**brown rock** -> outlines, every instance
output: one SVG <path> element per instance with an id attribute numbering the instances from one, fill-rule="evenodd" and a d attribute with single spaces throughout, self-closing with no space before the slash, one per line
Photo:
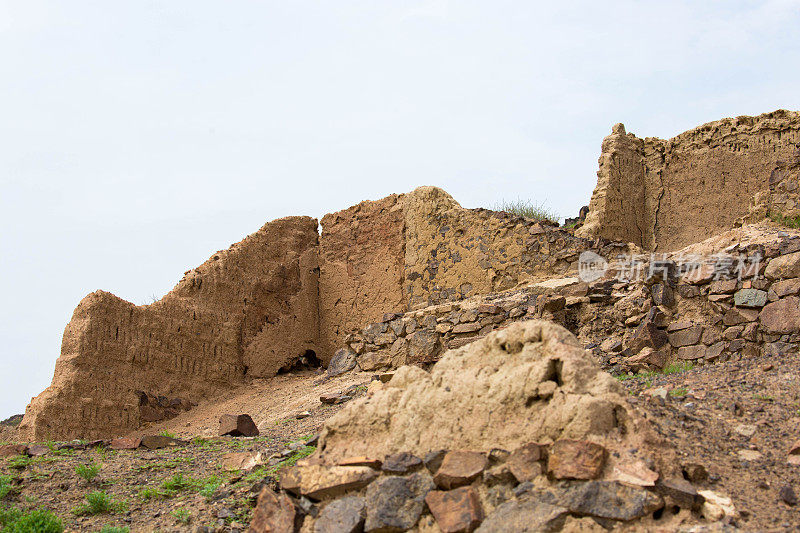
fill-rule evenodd
<path id="1" fill-rule="evenodd" d="M 338 462 L 338 466 L 366 466 L 375 469 L 380 469 L 382 464 L 380 460 L 363 456 L 359 456 L 357 457 L 352 457 L 343 459 Z"/>
<path id="2" fill-rule="evenodd" d="M 286 481 L 282 476 L 281 487 L 315 499 L 320 499 L 338 496 L 346 492 L 360 489 L 366 486 L 377 477 L 376 471 L 369 467 L 363 466 L 346 467 L 342 466 L 308 465 L 304 466 L 298 465 L 290 469 Z"/>
<path id="3" fill-rule="evenodd" d="M 548 472 L 558 479 L 578 479 L 587 480 L 597 478 L 602 472 L 605 462 L 605 449 L 600 445 L 592 442 L 562 439 L 555 442 L 551 447 L 548 460 Z"/>
<path id="4" fill-rule="evenodd" d="M 755 309 L 739 308 L 734 308 L 736 307 L 727 310 L 723 317 L 723 324 L 727 326 L 733 326 L 748 322 L 752 322 L 758 319 L 759 314 L 759 310 Z"/>
<path id="5" fill-rule="evenodd" d="M 110 448 L 114 450 L 130 450 L 137 449 L 141 444 L 141 437 L 121 437 L 113 439 L 110 444 Z"/>
<path id="6" fill-rule="evenodd" d="M 0 457 L 8 457 L 25 454 L 27 446 L 20 444 L 9 444 L 0 446 Z"/>
<path id="7" fill-rule="evenodd" d="M 405 474 L 418 469 L 422 467 L 423 463 L 422 459 L 412 454 L 405 452 L 400 452 L 400 453 L 388 455 L 384 460 L 381 468 L 385 472 L 392 474 Z"/>
<path id="8" fill-rule="evenodd" d="M 461 323 L 452 328 L 452 333 L 455 334 L 468 333 L 477 331 L 481 329 L 481 324 L 477 322 L 473 322 L 469 323 Z"/>
<path id="9" fill-rule="evenodd" d="M 528 443 L 512 452 L 507 460 L 507 464 L 511 472 L 519 483 L 530 481 L 542 474 L 543 469 L 540 461 L 544 459 L 544 447 L 536 443 Z"/>
<path id="10" fill-rule="evenodd" d="M 248 414 L 233 415 L 229 414 L 225 414 L 220 417 L 219 436 L 227 435 L 234 436 L 242 436 L 251 437 L 259 435 L 259 431 L 252 419 Z"/>
<path id="11" fill-rule="evenodd" d="M 654 320 L 645 319 L 636 330 L 628 346 L 631 352 L 638 353 L 643 347 L 649 347 L 658 350 L 668 343 L 668 335 L 662 330 L 657 327 Z"/>
<path id="12" fill-rule="evenodd" d="M 470 451 L 450 451 L 445 456 L 440 467 L 433 478 L 436 485 L 444 489 L 451 489 L 468 484 L 481 475 L 487 465 L 487 458 L 481 453 Z"/>
<path id="13" fill-rule="evenodd" d="M 314 533 L 362 533 L 363 527 L 366 515 L 366 504 L 363 497 L 351 496 L 335 500 L 324 507 L 322 511 L 314 524 Z"/>
<path id="14" fill-rule="evenodd" d="M 229 471 L 238 470 L 249 470 L 263 463 L 263 456 L 262 452 L 232 452 L 223 455 L 220 459 L 219 463 L 222 468 Z"/>
<path id="15" fill-rule="evenodd" d="M 670 333 L 668 336 L 670 344 L 674 347 L 679 347 L 697 344 L 700 340 L 704 328 L 700 325 L 693 325 L 693 326 Z"/>
<path id="16" fill-rule="evenodd" d="M 793 278 L 774 283 L 770 289 L 772 293 L 774 293 L 777 298 L 782 298 L 786 296 L 795 295 L 800 291 L 800 278 Z"/>
<path id="17" fill-rule="evenodd" d="M 288 496 L 284 494 L 278 494 L 265 486 L 259 495 L 247 533 L 294 533 L 297 514 L 295 507 Z"/>
<path id="18" fill-rule="evenodd" d="M 681 478 L 673 478 L 660 480 L 656 485 L 656 490 L 661 494 L 670 498 L 682 508 L 698 511 L 703 506 L 704 499 L 690 482 Z"/>
<path id="19" fill-rule="evenodd" d="M 625 362 L 627 364 L 632 368 L 644 367 L 650 365 L 660 369 L 665 366 L 668 358 L 668 350 L 666 346 L 658 350 L 654 350 L 649 347 L 644 347 L 636 354 L 626 359 Z"/>
<path id="20" fill-rule="evenodd" d="M 365 353 L 357 358 L 358 367 L 363 371 L 368 372 L 379 370 L 383 370 L 391 368 L 392 364 L 392 359 L 389 351 L 384 349 L 384 350 L 373 351 Z"/>
<path id="21" fill-rule="evenodd" d="M 469 533 L 475 530 L 483 519 L 483 513 L 478 495 L 472 487 L 462 487 L 449 491 L 431 491 L 425 496 L 425 501 L 442 533 Z"/>
<path id="22" fill-rule="evenodd" d="M 800 251 L 780 256 L 769 261 L 764 272 L 765 276 L 770 279 L 778 279 L 795 278 L 800 277 Z"/>
<path id="23" fill-rule="evenodd" d="M 158 449 L 181 446 L 186 444 L 184 441 L 170 437 L 161 435 L 156 435 L 154 436 L 143 436 L 141 439 L 141 445 L 149 449 Z"/>
<path id="24" fill-rule="evenodd" d="M 711 285 L 710 292 L 713 294 L 731 294 L 735 292 L 737 287 L 737 283 L 738 283 L 736 279 L 732 279 L 728 280 L 722 280 L 714 281 Z"/>
<path id="25" fill-rule="evenodd" d="M 694 360 L 702 358 L 706 356 L 708 348 L 704 345 L 695 345 L 693 346 L 687 346 L 679 348 L 677 352 L 677 357 L 682 360 Z"/>
<path id="26" fill-rule="evenodd" d="M 794 333 L 800 330 L 800 299 L 796 296 L 790 296 L 768 304 L 762 309 L 759 319 L 761 326 L 771 333 Z"/>

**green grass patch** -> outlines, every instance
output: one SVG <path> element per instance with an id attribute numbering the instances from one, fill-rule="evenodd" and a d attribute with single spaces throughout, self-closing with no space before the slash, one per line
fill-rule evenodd
<path id="1" fill-rule="evenodd" d="M 75 471 L 78 476 L 82 478 L 89 483 L 99 474 L 101 467 L 99 464 L 91 463 L 87 465 L 79 465 L 75 467 Z"/>
<path id="2" fill-rule="evenodd" d="M 317 447 L 309 446 L 304 446 L 294 452 L 286 458 L 273 466 L 261 466 L 254 469 L 251 473 L 244 477 L 244 481 L 248 483 L 254 483 L 266 477 L 271 477 L 280 478 L 278 473 L 281 469 L 294 466 L 300 459 L 307 457 L 314 453 Z"/>
<path id="3" fill-rule="evenodd" d="M 191 522 L 192 517 L 189 511 L 185 509 L 178 509 L 173 511 L 172 515 L 178 522 L 182 524 L 187 525 Z"/>
<path id="4" fill-rule="evenodd" d="M 557 214 L 543 204 L 538 204 L 531 201 L 517 198 L 517 200 L 501 200 L 491 208 L 495 211 L 500 211 L 540 221 L 548 221 L 557 224 L 559 219 Z"/>
<path id="5" fill-rule="evenodd" d="M 774 213 L 769 215 L 769 218 L 774 222 L 783 226 L 795 229 L 800 229 L 800 216 L 792 217 L 784 215 L 780 213 Z"/>
<path id="6" fill-rule="evenodd" d="M 0 507 L 0 525 L 3 533 L 62 533 L 64 529 L 61 520 L 54 514 L 48 510 L 40 509 L 25 511 L 20 510 L 15 507 Z"/>
<path id="7" fill-rule="evenodd" d="M 211 499 L 221 485 L 223 481 L 219 476 L 211 476 L 206 478 L 198 483 L 198 493 L 207 499 Z"/>
<path id="8" fill-rule="evenodd" d="M 687 395 L 688 393 L 688 389 L 684 387 L 678 387 L 680 388 L 676 388 L 669 391 L 669 395 L 673 397 L 683 397 Z"/>
<path id="9" fill-rule="evenodd" d="M 105 525 L 100 531 L 100 533 L 130 533 L 130 528 L 126 526 L 125 527 L 121 526 L 117 526 Z"/>
<path id="10" fill-rule="evenodd" d="M 641 371 L 635 374 L 621 374 L 613 376 L 618 380 L 621 381 L 635 380 L 648 386 L 652 385 L 653 379 L 662 376 L 684 372 L 694 368 L 694 364 L 690 361 L 685 361 L 683 362 L 676 362 L 668 365 L 660 371 Z"/>
<path id="11" fill-rule="evenodd" d="M 105 514 L 111 514 L 120 512 L 124 512 L 127 507 L 125 503 L 115 499 L 104 491 L 96 491 L 86 495 L 86 501 L 72 510 L 73 514 L 79 516 Z"/>
<path id="12" fill-rule="evenodd" d="M 13 484 L 15 478 L 10 475 L 0 475 L 0 500 L 4 499 L 9 495 L 17 492 L 17 488 Z"/>

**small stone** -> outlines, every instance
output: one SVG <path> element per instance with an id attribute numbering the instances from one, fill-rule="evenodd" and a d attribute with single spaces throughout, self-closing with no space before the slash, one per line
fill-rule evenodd
<path id="1" fill-rule="evenodd" d="M 558 479 L 578 479 L 587 480 L 597 478 L 601 473 L 605 463 L 605 449 L 600 445 L 592 442 L 562 439 L 555 442 L 551 447 L 548 459 L 548 472 Z"/>
<path id="2" fill-rule="evenodd" d="M 782 334 L 791 333 L 796 333 L 800 328 L 800 299 L 796 296 L 790 296 L 783 299 L 767 304 L 761 312 L 759 319 L 761 326 L 771 333 L 778 333 Z"/>
<path id="3" fill-rule="evenodd" d="M 528 443 L 513 451 L 506 462 L 515 479 L 520 483 L 533 480 L 544 472 L 540 462 L 544 457 L 542 445 L 535 443 Z"/>
<path id="4" fill-rule="evenodd" d="M 734 429 L 735 432 L 740 435 L 748 438 L 752 437 L 755 433 L 757 429 L 756 425 L 738 424 Z"/>
<path id="5" fill-rule="evenodd" d="M 795 506 L 798 502 L 798 498 L 792 486 L 788 485 L 784 485 L 779 491 L 779 496 L 783 502 L 790 506 Z"/>
<path id="6" fill-rule="evenodd" d="M 671 322 L 667 328 L 667 331 L 671 333 L 671 332 L 683 330 L 691 327 L 695 324 L 688 320 L 680 320 L 682 321 Z"/>
<path id="7" fill-rule="evenodd" d="M 381 383 L 388 383 L 393 378 L 395 373 L 393 372 L 386 372 L 378 374 L 378 378 Z"/>
<path id="8" fill-rule="evenodd" d="M 736 453 L 740 459 L 747 462 L 757 461 L 761 459 L 763 455 L 759 452 L 754 450 L 740 450 Z"/>
<path id="9" fill-rule="evenodd" d="M 362 530 L 366 515 L 366 504 L 364 498 L 353 496 L 333 501 L 323 508 L 314 525 L 314 533 L 358 533 Z"/>
<path id="10" fill-rule="evenodd" d="M 771 288 L 771 292 L 775 295 L 776 298 L 782 298 L 786 296 L 795 295 L 800 292 L 800 278 L 794 278 L 774 283 Z"/>
<path id="11" fill-rule="evenodd" d="M 366 466 L 375 469 L 380 469 L 382 465 L 382 461 L 364 456 L 358 456 L 343 459 L 338 462 L 338 466 Z"/>
<path id="12" fill-rule="evenodd" d="M 340 393 L 328 393 L 320 396 L 319 399 L 321 403 L 327 405 L 331 405 L 343 403 L 353 398 L 350 397 Z"/>
<path id="13" fill-rule="evenodd" d="M 113 439 L 112 440 L 109 447 L 113 450 L 130 450 L 137 449 L 141 444 L 141 438 L 137 437 L 122 437 Z"/>
<path id="14" fill-rule="evenodd" d="M 438 471 L 446 454 L 446 450 L 435 450 L 427 453 L 424 459 L 424 463 L 429 472 L 433 475 Z"/>
<path id="15" fill-rule="evenodd" d="M 20 444 L 9 444 L 0 446 L 0 457 L 10 457 L 25 454 L 27 446 Z"/>
<path id="16" fill-rule="evenodd" d="M 296 414 L 295 417 L 298 420 L 300 420 L 308 418 L 313 415 L 308 411 L 303 411 Z"/>
<path id="17" fill-rule="evenodd" d="M 421 467 L 423 463 L 422 459 L 412 454 L 405 452 L 388 455 L 384 460 L 381 467 L 383 471 L 392 474 L 406 474 Z"/>
<path id="18" fill-rule="evenodd" d="M 683 466 L 683 472 L 684 474 L 690 482 L 698 484 L 703 483 L 708 480 L 708 472 L 704 465 L 697 463 L 688 463 Z"/>
<path id="19" fill-rule="evenodd" d="M 44 456 L 50 452 L 50 448 L 47 446 L 39 444 L 32 444 L 27 447 L 26 452 L 28 456 L 35 457 Z"/>
<path id="20" fill-rule="evenodd" d="M 487 458 L 481 453 L 469 451 L 450 451 L 445 456 L 440 467 L 434 477 L 435 484 L 444 489 L 451 489 L 468 484 L 481 475 L 488 463 Z"/>
<path id="21" fill-rule="evenodd" d="M 452 329 L 452 333 L 455 334 L 469 333 L 474 332 L 480 330 L 482 326 L 477 322 L 473 322 L 471 323 L 462 323 L 457 325 Z"/>
<path id="22" fill-rule="evenodd" d="M 357 490 L 366 486 L 378 475 L 372 468 L 364 466 L 355 466 L 351 467 L 315 465 L 299 465 L 281 473 L 281 488 L 316 499 L 333 497 L 352 490 Z"/>
<path id="23" fill-rule="evenodd" d="M 727 310 L 723 317 L 723 324 L 726 326 L 732 326 L 757 320 L 759 316 L 759 311 L 755 309 L 750 309 L 733 307 L 733 308 Z"/>
<path id="24" fill-rule="evenodd" d="M 693 346 L 685 346 L 678 349 L 677 353 L 677 357 L 682 360 L 694 360 L 702 358 L 706 356 L 707 349 L 705 345 L 695 345 Z"/>
<path id="25" fill-rule="evenodd" d="M 682 347 L 697 344 L 702 336 L 703 328 L 701 325 L 694 325 L 668 334 L 669 343 L 674 347 Z"/>
<path id="26" fill-rule="evenodd" d="M 295 506 L 287 495 L 277 493 L 268 488 L 264 488 L 259 495 L 257 501 L 255 508 L 253 511 L 248 533 L 293 533 L 296 514 Z"/>
<path id="27" fill-rule="evenodd" d="M 500 505 L 487 517 L 476 531 L 480 533 L 536 532 L 561 531 L 569 511 L 563 507 L 529 499 L 508 501 Z"/>
<path id="28" fill-rule="evenodd" d="M 640 461 L 634 461 L 629 463 L 616 465 L 613 470 L 611 480 L 620 482 L 625 484 L 644 487 L 653 487 L 659 476 L 656 472 L 653 471 Z"/>
<path id="29" fill-rule="evenodd" d="M 800 277 L 800 252 L 796 252 L 783 255 L 770 260 L 764 272 L 765 276 L 770 279 L 778 279 L 795 278 Z"/>
<path id="30" fill-rule="evenodd" d="M 186 442 L 178 439 L 161 435 L 154 436 L 144 436 L 141 440 L 141 445 L 149 449 L 159 449 L 171 447 L 181 446 L 186 444 Z"/>
<path id="31" fill-rule="evenodd" d="M 392 361 L 388 350 L 383 350 L 366 352 L 357 358 L 357 366 L 363 371 L 367 372 L 387 369 L 391 367 Z"/>
<path id="32" fill-rule="evenodd" d="M 425 496 L 435 488 L 429 473 L 422 471 L 406 477 L 392 476 L 383 477 L 370 484 L 365 495 L 367 510 L 365 531 L 404 531 L 414 526 L 422 514 Z"/>
<path id="33" fill-rule="evenodd" d="M 741 289 L 734 294 L 734 303 L 737 307 L 756 308 L 760 308 L 767 304 L 767 292 L 755 289 Z"/>
<path id="34" fill-rule="evenodd" d="M 737 283 L 738 283 L 736 279 L 731 279 L 729 280 L 719 280 L 712 283 L 710 289 L 710 294 L 731 294 L 735 292 L 737 287 Z"/>
<path id="35" fill-rule="evenodd" d="M 263 463 L 263 456 L 261 452 L 233 452 L 223 455 L 220 459 L 220 466 L 226 470 L 249 470 L 258 465 Z"/>
<path id="36" fill-rule="evenodd" d="M 539 398 L 544 399 L 548 399 L 553 396 L 558 386 L 556 382 L 552 381 L 544 381 L 539 384 L 537 389 Z"/>
<path id="37" fill-rule="evenodd" d="M 462 487 L 449 491 L 432 490 L 426 495 L 425 501 L 442 533 L 469 533 L 475 530 L 483 519 L 483 513 L 478 495 L 472 487 Z"/>
<path id="38" fill-rule="evenodd" d="M 704 503 L 701 509 L 702 516 L 711 521 L 719 521 L 726 517 L 736 518 L 738 514 L 730 498 L 722 496 L 710 490 L 702 490 L 697 493 L 705 499 Z"/>
<path id="39" fill-rule="evenodd" d="M 219 436 L 229 435 L 234 437 L 239 436 L 251 437 L 259 435 L 259 431 L 249 414 L 232 415 L 228 414 L 220 416 L 219 423 Z"/>
<path id="40" fill-rule="evenodd" d="M 344 348 L 335 352 L 328 365 L 327 372 L 329 377 L 334 377 L 345 373 L 355 368 L 357 355 L 353 350 Z"/>
<path id="41" fill-rule="evenodd" d="M 694 486 L 687 480 L 680 478 L 670 478 L 672 479 L 659 480 L 656 486 L 656 490 L 661 494 L 669 497 L 678 505 L 683 508 L 697 511 L 700 509 L 704 501 L 703 497 L 699 495 Z"/>

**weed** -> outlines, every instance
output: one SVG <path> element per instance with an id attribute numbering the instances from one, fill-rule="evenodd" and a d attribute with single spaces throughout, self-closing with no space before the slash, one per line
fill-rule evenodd
<path id="1" fill-rule="evenodd" d="M 500 211 L 536 220 L 541 220 L 557 223 L 559 217 L 551 210 L 542 204 L 538 204 L 531 201 L 519 199 L 513 201 L 503 200 L 493 206 L 492 209 L 496 211 Z"/>
<path id="2" fill-rule="evenodd" d="M 187 526 L 191 521 L 192 517 L 189 511 L 185 509 L 178 509 L 173 511 L 172 515 L 176 518 L 177 521 Z"/>
<path id="3" fill-rule="evenodd" d="M 62 523 L 55 514 L 47 510 L 41 509 L 26 511 L 22 511 L 14 507 L 0 508 L 0 523 L 3 533 L 63 533 L 63 527 Z"/>
<path id="4" fill-rule="evenodd" d="M 110 514 L 123 511 L 126 506 L 123 502 L 117 501 L 104 491 L 96 491 L 85 495 L 86 502 L 75 508 L 71 511 L 77 516 L 105 514 Z"/>
<path id="5" fill-rule="evenodd" d="M 17 491 L 16 487 L 12 485 L 14 478 L 9 475 L 0 475 L 0 500 L 3 500 L 7 496 Z"/>
<path id="6" fill-rule="evenodd" d="M 186 476 L 182 473 L 178 473 L 162 482 L 161 487 L 166 491 L 177 493 L 193 488 L 198 484 L 191 476 Z"/>
<path id="7" fill-rule="evenodd" d="M 140 490 L 138 494 L 139 498 L 144 501 L 148 501 L 152 499 L 167 499 L 175 495 L 173 494 L 158 488 L 151 487 L 147 487 Z"/>
<path id="8" fill-rule="evenodd" d="M 772 213 L 769 217 L 772 221 L 786 227 L 797 229 L 800 228 L 800 216 L 792 217 L 787 216 L 780 213 Z"/>
<path id="9" fill-rule="evenodd" d="M 31 458 L 27 456 L 23 455 L 19 455 L 10 458 L 6 461 L 6 465 L 10 468 L 17 469 L 24 469 L 28 467 L 31 463 Z"/>
<path id="10" fill-rule="evenodd" d="M 771 396 L 766 394 L 761 393 L 759 394 L 754 395 L 754 399 L 758 400 L 771 402 L 775 401 L 774 397 Z"/>
<path id="11" fill-rule="evenodd" d="M 75 467 L 75 473 L 89 483 L 99 474 L 101 467 L 99 464 L 91 463 L 87 465 L 79 465 Z"/>
<path id="12" fill-rule="evenodd" d="M 295 451 L 292 455 L 273 466 L 264 466 L 258 467 L 245 477 L 244 480 L 249 483 L 257 482 L 266 477 L 272 477 L 279 478 L 278 473 L 282 468 L 294 466 L 299 460 L 312 454 L 316 449 L 316 447 L 310 446 L 305 446 Z"/>
<path id="13" fill-rule="evenodd" d="M 130 533 L 130 528 L 126 526 L 125 527 L 121 526 L 117 526 L 105 525 L 100 531 L 100 533 Z"/>
<path id="14" fill-rule="evenodd" d="M 688 393 L 688 389 L 684 387 L 679 387 L 681 388 L 676 388 L 669 391 L 669 395 L 673 397 L 683 397 L 687 395 Z"/>
<path id="15" fill-rule="evenodd" d="M 694 364 L 690 361 L 685 361 L 683 362 L 678 362 L 672 363 L 668 365 L 663 369 L 661 373 L 665 375 L 673 374 L 682 372 L 690 370 L 694 368 Z"/>
<path id="16" fill-rule="evenodd" d="M 198 493 L 207 499 L 211 499 L 214 494 L 222 483 L 222 479 L 217 476 L 211 476 L 207 478 L 198 482 Z"/>
<path id="17" fill-rule="evenodd" d="M 170 438 L 174 439 L 176 438 L 176 434 L 167 430 L 162 430 L 159 435 Z"/>

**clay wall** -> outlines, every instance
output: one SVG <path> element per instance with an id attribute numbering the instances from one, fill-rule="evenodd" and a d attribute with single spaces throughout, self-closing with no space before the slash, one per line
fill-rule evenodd
<path id="1" fill-rule="evenodd" d="M 610 239 L 631 242 L 650 250 L 671 251 L 701 240 L 733 227 L 737 221 L 748 214 L 751 198 L 760 191 L 768 191 L 770 176 L 780 162 L 789 159 L 800 144 L 800 114 L 781 110 L 754 117 L 736 117 L 709 123 L 667 140 L 652 138 L 640 139 L 626 132 L 621 124 L 614 127 L 612 134 L 603 141 L 598 174 L 598 184 L 593 194 L 586 222 L 578 232 L 582 236 L 600 236 Z"/>

